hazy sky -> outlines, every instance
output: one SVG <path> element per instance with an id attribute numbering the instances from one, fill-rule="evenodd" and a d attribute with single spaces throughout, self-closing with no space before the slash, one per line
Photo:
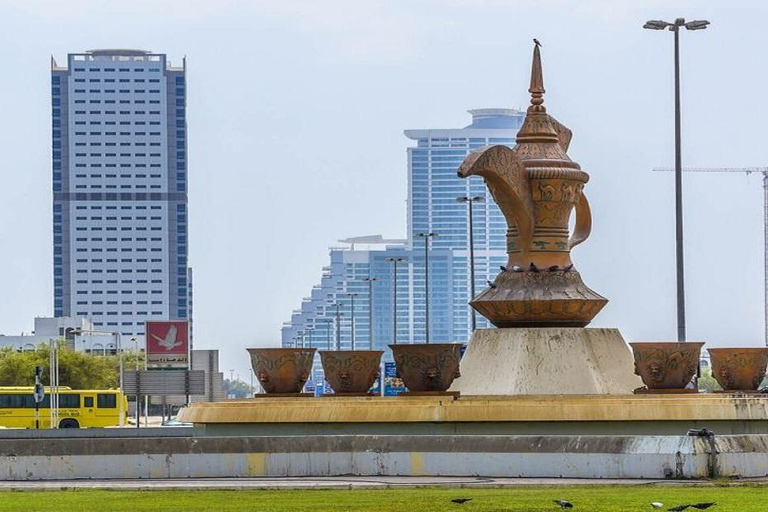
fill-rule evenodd
<path id="1" fill-rule="evenodd" d="M 49 58 L 96 48 L 137 48 L 166 53 L 175 64 L 188 57 L 190 261 L 195 273 L 194 317 L 197 348 L 220 348 L 224 372 L 233 369 L 247 380 L 246 347 L 279 344 L 279 328 L 318 280 L 330 246 L 343 237 L 380 233 L 388 237 L 405 236 L 407 128 L 451 128 L 469 124 L 468 108 L 526 106 L 532 37 L 541 40 L 548 111 L 575 132 L 570 154 L 592 177 L 585 190 L 593 207 L 594 232 L 573 256 L 587 284 L 611 300 L 592 325 L 619 327 L 628 341 L 675 339 L 673 175 L 649 172 L 652 167 L 673 165 L 672 33 L 642 30 L 646 19 L 703 18 L 713 22 L 709 30 L 682 33 L 684 161 L 685 166 L 768 166 L 766 64 L 768 2 L 590 0 L 586 1 L 375 0 L 183 1 L 137 0 L 108 2 L 0 0 L 0 189 L 4 194 L 0 206 L 0 332 L 11 334 L 32 330 L 32 317 L 52 315 L 52 269 Z M 713 345 L 760 345 L 763 341 L 763 224 L 761 176 L 729 175 L 687 175 L 685 179 L 686 250 L 689 338 Z"/>

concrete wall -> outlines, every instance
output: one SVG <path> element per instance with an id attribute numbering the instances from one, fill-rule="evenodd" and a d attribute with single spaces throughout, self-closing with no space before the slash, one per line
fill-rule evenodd
<path id="1" fill-rule="evenodd" d="M 720 436 L 715 439 L 717 454 L 713 462 L 708 439 L 677 436 L 359 436 L 239 437 L 176 436 L 150 437 L 137 433 L 138 437 L 90 437 L 62 438 L 55 442 L 41 438 L 0 439 L 0 479 L 15 480 L 141 478 L 325 476 L 342 475 L 375 476 L 379 475 L 606 478 L 701 478 L 709 476 L 765 476 L 768 472 L 768 436 Z"/>

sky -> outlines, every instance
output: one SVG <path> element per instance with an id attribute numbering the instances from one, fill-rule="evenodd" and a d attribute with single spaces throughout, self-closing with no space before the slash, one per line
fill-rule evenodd
<path id="1" fill-rule="evenodd" d="M 681 33 L 683 129 L 683 164 L 687 167 L 735 167 L 768 165 L 765 125 L 768 109 L 766 59 L 756 58 L 768 45 L 768 3 L 759 1 L 481 0 L 288 0 L 80 1 L 0 0 L 0 191 L 0 334 L 31 332 L 34 316 L 52 316 L 52 270 L 50 96 L 50 55 L 65 62 L 67 53 L 99 48 L 138 48 L 166 54 L 177 65 L 186 55 L 188 74 L 190 263 L 195 273 L 194 318 L 196 348 L 219 348 L 222 370 L 248 380 L 247 347 L 278 346 L 281 326 L 319 280 L 330 247 L 343 237 L 372 234 L 405 238 L 407 177 L 405 129 L 462 127 L 470 123 L 468 108 L 527 106 L 532 37 L 541 41 L 548 112 L 575 132 L 569 153 L 592 177 L 585 190 L 593 208 L 593 236 L 572 252 L 586 284 L 611 300 L 592 326 L 619 328 L 627 341 L 672 341 L 676 337 L 673 173 L 650 172 L 653 167 L 673 167 L 673 34 L 641 29 L 646 19 L 708 19 L 709 30 Z M 685 174 L 684 195 L 688 338 L 716 346 L 758 346 L 764 342 L 763 205 L 761 174 Z"/>

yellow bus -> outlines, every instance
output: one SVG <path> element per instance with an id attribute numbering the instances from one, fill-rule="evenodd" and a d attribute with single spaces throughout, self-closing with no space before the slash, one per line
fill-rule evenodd
<path id="1" fill-rule="evenodd" d="M 125 426 L 127 423 L 128 399 L 118 390 L 75 390 L 60 386 L 59 393 L 58 428 L 100 427 L 120 426 L 120 401 L 122 401 Z M 33 387 L 0 387 L 0 427 L 13 428 L 35 428 L 35 402 L 33 396 Z M 46 387 L 44 400 L 40 403 L 39 412 L 40 428 L 51 428 L 50 388 Z"/>

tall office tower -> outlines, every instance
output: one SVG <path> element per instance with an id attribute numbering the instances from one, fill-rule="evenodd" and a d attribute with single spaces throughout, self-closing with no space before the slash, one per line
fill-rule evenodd
<path id="1" fill-rule="evenodd" d="M 456 341 L 468 341 L 471 329 L 470 314 L 467 303 L 470 296 L 469 237 L 469 203 L 456 201 L 458 197 L 481 197 L 483 201 L 472 204 L 475 266 L 475 284 L 477 293 L 486 287 L 486 280 L 493 279 L 499 271 L 499 266 L 506 264 L 506 221 L 485 187 L 482 178 L 474 177 L 467 180 L 456 177 L 458 168 L 469 151 L 488 145 L 501 144 L 513 146 L 516 134 L 524 119 L 525 113 L 514 109 L 488 108 L 471 110 L 472 124 L 460 129 L 436 129 L 406 130 L 405 135 L 416 142 L 416 147 L 408 148 L 408 244 L 414 251 L 423 250 L 424 239 L 414 236 L 419 233 L 436 233 L 429 243 L 433 249 L 453 249 L 453 287 L 451 296 L 443 298 L 430 292 L 430 302 L 440 304 L 452 311 L 447 320 L 453 324 L 450 329 Z M 423 308 L 424 292 L 414 295 L 417 309 Z M 481 315 L 476 315 L 478 329 L 491 325 Z M 416 282 L 423 281 L 423 269 L 417 268 Z"/>
<path id="2" fill-rule="evenodd" d="M 67 66 L 62 67 L 52 58 L 51 82 L 52 88 L 54 285 L 54 316 L 84 316 L 92 319 L 95 329 L 143 338 L 145 319 L 188 319 L 191 313 L 188 271 L 186 78 L 185 67 L 173 67 L 164 55 L 138 50 L 94 50 L 68 55 Z"/>

